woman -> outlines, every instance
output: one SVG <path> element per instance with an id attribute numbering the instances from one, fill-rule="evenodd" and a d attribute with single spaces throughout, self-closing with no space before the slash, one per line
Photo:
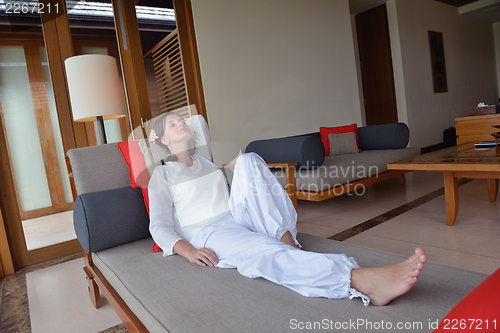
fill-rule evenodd
<path id="1" fill-rule="evenodd" d="M 296 213 L 291 201 L 260 157 L 254 153 L 241 155 L 236 162 L 230 196 L 223 174 L 212 162 L 207 150 L 196 149 L 193 156 L 189 149 L 189 142 L 193 136 L 189 127 L 181 116 L 169 112 L 158 119 L 149 138 L 168 149 L 172 157 L 155 169 L 149 184 L 150 216 L 150 231 L 154 240 L 163 250 L 165 255 L 176 253 L 201 266 L 215 266 L 223 268 L 235 268 L 243 275 L 251 278 L 262 277 L 287 287 L 309 297 L 346 298 L 360 297 L 364 304 L 384 305 L 410 290 L 415 283 L 427 259 L 422 249 L 418 248 L 410 258 L 400 264 L 371 268 L 360 268 L 354 259 L 342 254 L 321 254 L 301 250 L 296 240 Z M 197 127 L 194 134 L 196 142 L 202 136 Z"/>

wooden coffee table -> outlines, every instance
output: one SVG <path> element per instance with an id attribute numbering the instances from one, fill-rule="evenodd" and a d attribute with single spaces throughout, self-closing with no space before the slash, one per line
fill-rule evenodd
<path id="1" fill-rule="evenodd" d="M 443 172 L 446 207 L 446 217 L 448 225 L 453 225 L 457 216 L 459 204 L 457 178 L 478 178 L 487 179 L 487 185 L 489 200 L 493 202 L 496 198 L 498 186 L 498 180 L 500 177 L 500 152 L 494 148 L 486 150 L 475 150 L 474 143 L 467 143 L 461 145 L 448 148 L 419 156 L 394 163 L 388 164 L 388 169 L 393 170 L 423 170 L 433 172 Z"/>

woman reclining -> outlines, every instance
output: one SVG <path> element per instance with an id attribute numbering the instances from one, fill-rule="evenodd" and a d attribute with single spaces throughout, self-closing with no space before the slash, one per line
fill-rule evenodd
<path id="1" fill-rule="evenodd" d="M 333 299 L 360 297 L 364 304 L 385 305 L 395 298 L 409 291 L 415 283 L 427 259 L 422 249 L 418 247 L 410 258 L 398 264 L 369 268 L 360 268 L 354 259 L 342 254 L 326 254 L 303 251 L 296 239 L 296 228 L 297 214 L 290 199 L 259 155 L 252 153 L 240 155 L 236 163 L 230 194 L 223 174 L 211 161 L 210 153 L 201 149 L 189 150 L 189 142 L 193 135 L 185 120 L 175 113 L 166 113 L 157 119 L 149 138 L 168 150 L 170 158 L 154 170 L 149 185 L 150 219 L 150 231 L 154 240 L 167 256 L 176 253 L 201 266 L 215 266 L 221 268 L 235 268 L 243 275 L 250 278 L 261 277 L 289 288 L 307 297 L 325 297 Z"/>

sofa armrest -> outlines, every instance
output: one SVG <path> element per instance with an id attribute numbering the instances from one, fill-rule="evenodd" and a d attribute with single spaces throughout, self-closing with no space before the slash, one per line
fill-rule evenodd
<path id="1" fill-rule="evenodd" d="M 145 238 L 150 236 L 149 229 L 149 217 L 144 202 L 141 189 L 134 189 L 129 186 L 128 187 L 96 192 L 85 193 L 78 196 L 75 201 L 73 213 L 74 226 L 77 237 L 81 245 L 86 253 L 97 252 L 109 248 L 141 239 Z"/>
<path id="2" fill-rule="evenodd" d="M 360 150 L 374 150 L 397 149 L 405 148 L 408 144 L 409 140 L 409 130 L 407 125 L 403 123 L 394 123 L 392 124 L 388 124 L 371 126 L 361 127 L 358 128 L 358 142 Z"/>
<path id="3" fill-rule="evenodd" d="M 317 169 L 323 164 L 325 157 L 325 150 L 322 142 L 318 135 L 314 134 L 304 135 L 278 138 L 274 139 L 258 140 L 249 143 L 245 150 L 246 153 L 253 152 L 262 157 L 266 163 L 280 163 L 284 161 L 288 161 L 297 162 L 297 166 L 309 169 Z"/>

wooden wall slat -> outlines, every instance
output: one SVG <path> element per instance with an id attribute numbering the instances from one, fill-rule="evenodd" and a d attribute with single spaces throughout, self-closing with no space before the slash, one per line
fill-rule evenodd
<path id="1" fill-rule="evenodd" d="M 112 0 L 117 39 L 123 78 L 125 83 L 125 87 L 132 128 L 142 128 L 142 118 L 148 119 L 152 118 L 144 63 L 135 8 L 134 1 L 118 0 Z"/>
<path id="2" fill-rule="evenodd" d="M 155 50 L 152 54 L 154 64 L 155 74 L 158 90 L 157 96 L 159 101 L 161 113 L 171 111 L 188 105 L 188 99 L 184 75 L 184 71 L 181 57 L 179 40 L 177 34 L 177 30 L 174 30 L 164 39 L 160 43 L 156 45 Z M 167 48 L 162 43 L 170 45 Z"/>

